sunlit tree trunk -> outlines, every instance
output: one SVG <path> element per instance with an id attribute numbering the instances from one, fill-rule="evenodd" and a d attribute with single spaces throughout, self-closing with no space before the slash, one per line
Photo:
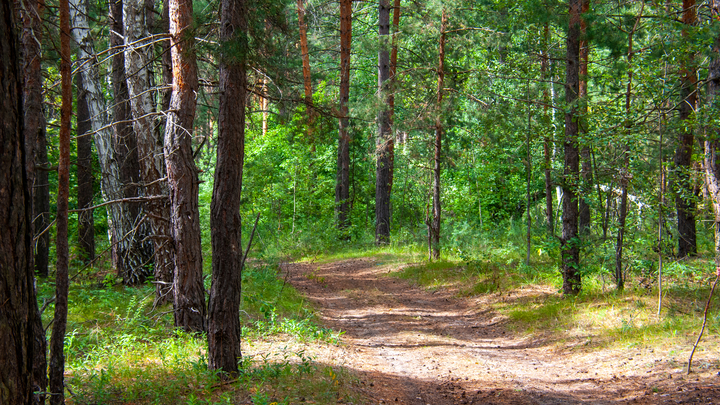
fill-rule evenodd
<path id="1" fill-rule="evenodd" d="M 439 62 L 437 72 L 438 77 L 437 88 L 437 99 L 435 123 L 433 166 L 432 212 L 432 217 L 430 221 L 430 259 L 438 259 L 440 255 L 439 241 L 440 237 L 441 213 L 441 204 L 440 181 L 443 128 L 442 119 L 442 106 L 444 86 L 445 68 L 445 48 L 446 42 L 447 16 L 445 9 L 442 12 L 439 45 Z"/>
<path id="2" fill-rule="evenodd" d="M 76 117 L 77 151 L 77 204 L 80 209 L 86 209 L 78 213 L 78 242 L 81 258 L 86 265 L 95 259 L 94 226 L 93 210 L 88 209 L 93 205 L 93 184 L 91 126 L 87 103 L 87 93 L 83 90 L 82 75 L 76 74 L 75 78 L 77 83 L 77 113 Z"/>
<path id="3" fill-rule="evenodd" d="M 692 168 L 692 158 L 694 142 L 694 135 L 691 127 L 690 118 L 696 108 L 697 100 L 697 72 L 693 65 L 693 55 L 688 53 L 682 61 L 681 72 L 681 100 L 679 108 L 679 119 L 686 122 L 681 127 L 685 128 L 679 136 L 674 158 L 674 163 L 677 173 L 675 179 L 675 199 L 678 222 L 678 257 L 683 257 L 695 255 L 697 251 L 696 240 L 696 234 L 694 190 L 691 172 Z M 695 0 L 683 0 L 682 22 L 687 27 L 695 25 L 697 21 Z M 683 28 L 683 37 L 687 37 L 688 28 Z"/>
<path id="4" fill-rule="evenodd" d="M 581 287 L 581 279 L 579 268 L 578 213 L 579 162 L 578 139 L 579 124 L 577 102 L 579 91 L 579 47 L 582 0 L 569 0 L 569 28 L 566 42 L 567 46 L 565 96 L 566 100 L 564 152 L 563 206 L 563 226 L 561 242 L 563 289 L 564 294 L 578 294 Z"/>
<path id="5" fill-rule="evenodd" d="M 388 100 L 390 80 L 390 20 L 389 15 L 390 11 L 389 0 L 379 0 L 379 9 L 378 31 L 379 35 L 378 70 L 378 95 L 379 99 L 378 116 L 378 133 L 376 141 L 376 197 L 375 202 L 376 224 L 376 244 L 381 245 L 389 243 L 390 239 L 390 199 L 391 195 L 390 184 L 390 176 L 392 165 L 392 156 L 390 152 L 393 148 L 394 142 L 392 131 L 391 115 Z"/>
<path id="6" fill-rule="evenodd" d="M 352 0 L 340 0 L 340 78 L 339 101 L 339 134 L 335 202 L 338 228 L 342 230 L 347 228 L 350 224 L 349 219 L 349 197 L 350 181 L 349 174 L 350 160 L 349 110 L 350 58 L 352 35 Z"/>
<path id="7" fill-rule="evenodd" d="M 67 0 L 61 0 L 59 4 L 60 22 L 60 54 L 61 92 L 62 98 L 59 143 L 58 183 L 56 225 L 56 265 L 55 306 L 50 344 L 49 385 L 50 399 L 51 405 L 64 404 L 64 340 L 66 328 L 68 305 L 68 271 L 69 261 L 68 228 L 69 173 L 70 163 L 70 130 L 72 110 L 72 97 L 70 47 L 70 8 Z"/>
<path id="8" fill-rule="evenodd" d="M 713 204 L 714 220 L 715 248 L 714 254 L 716 267 L 720 267 L 720 135 L 720 128 L 714 127 L 709 130 L 704 143 L 705 154 L 704 155 L 704 164 L 706 179 Z M 708 104 L 714 114 L 720 107 L 720 37 L 717 37 L 713 49 L 713 56 L 708 69 L 708 85 L 707 90 Z M 720 0 L 712 0 L 710 4 L 711 12 L 714 20 L 720 19 Z"/>
<path id="9" fill-rule="evenodd" d="M 124 43 L 124 66 L 127 76 L 127 86 L 132 123 L 136 139 L 139 176 L 144 187 L 144 194 L 151 196 L 168 195 L 169 191 L 165 177 L 165 165 L 162 144 L 155 134 L 150 76 L 149 68 L 153 58 L 153 48 L 149 34 L 150 13 L 143 0 L 124 0 L 123 13 L 125 38 Z M 149 219 L 154 249 L 154 276 L 156 284 L 156 306 L 171 300 L 173 273 L 175 265 L 174 247 L 170 225 L 170 213 L 169 200 L 153 200 L 146 203 L 144 207 Z"/>
<path id="10" fill-rule="evenodd" d="M 0 59 L 0 90 L 4 99 L 0 106 L 0 144 L 0 221 L 0 286 L 0 303 L 0 359 L 0 381 L 3 403 L 14 404 L 34 404 L 33 393 L 36 389 L 33 364 L 36 348 L 35 326 L 39 321 L 34 287 L 32 241 L 32 203 L 27 171 L 26 142 L 23 131 L 23 74 L 18 63 L 20 55 L 14 11 L 11 2 L 3 2 L 0 6 Z"/>
<path id="11" fill-rule="evenodd" d="M 239 317 L 241 297 L 241 275 L 243 259 L 241 218 L 239 214 L 241 195 L 244 154 L 246 79 L 245 54 L 247 50 L 247 10 L 245 0 L 234 1 L 224 0 L 221 7 L 220 40 L 225 43 L 235 43 L 230 48 L 241 54 L 221 54 L 219 73 L 220 98 L 219 103 L 217 160 L 211 208 L 211 226 L 213 257 L 212 285 L 210 290 L 208 336 L 209 347 L 208 362 L 210 370 L 221 370 L 232 375 L 238 372 L 238 360 L 241 356 L 240 346 L 241 328 Z"/>
<path id="12" fill-rule="evenodd" d="M 193 158 L 192 141 L 193 126 L 196 110 L 196 96 L 198 89 L 197 67 L 192 30 L 193 5 L 191 0 L 169 0 L 169 11 L 173 76 L 172 91 L 165 132 L 164 152 L 170 193 L 172 234 L 176 250 L 173 291 L 174 295 L 174 314 L 175 326 L 192 332 L 204 332 L 206 313 L 202 272 L 202 254 L 200 232 L 198 195 L 199 191 L 198 171 Z"/>

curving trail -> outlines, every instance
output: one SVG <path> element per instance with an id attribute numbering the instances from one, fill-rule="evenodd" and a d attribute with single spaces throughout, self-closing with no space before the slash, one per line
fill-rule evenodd
<path id="1" fill-rule="evenodd" d="M 627 403 L 648 404 L 720 404 L 720 376 L 708 373 L 685 378 L 678 365 L 666 360 L 667 353 L 657 354 L 650 349 L 629 349 L 625 351 L 608 351 L 558 350 L 556 342 L 519 336 L 506 328 L 503 317 L 483 307 L 488 298 L 460 299 L 450 292 L 431 292 L 410 286 L 406 281 L 387 276 L 389 272 L 397 270 L 397 266 L 386 265 L 373 258 L 359 258 L 323 264 L 291 263 L 282 265 L 289 282 L 318 307 L 322 321 L 326 326 L 344 331 L 343 364 L 360 378 L 365 393 L 376 403 L 388 403 L 422 405 L 467 404 L 601 404 Z M 492 299 L 514 299 L 498 295 Z M 567 342 L 569 347 L 579 342 Z"/>

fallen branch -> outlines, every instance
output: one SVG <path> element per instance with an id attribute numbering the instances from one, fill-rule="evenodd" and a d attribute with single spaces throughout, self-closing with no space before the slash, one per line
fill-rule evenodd
<path id="1" fill-rule="evenodd" d="M 702 337 L 706 326 L 709 309 L 712 300 L 713 294 L 717 284 L 720 279 L 720 265 L 716 270 L 716 278 L 713 284 L 705 307 L 702 327 L 699 335 L 694 345 L 688 360 L 687 370 L 687 374 L 690 375 L 693 356 Z"/>

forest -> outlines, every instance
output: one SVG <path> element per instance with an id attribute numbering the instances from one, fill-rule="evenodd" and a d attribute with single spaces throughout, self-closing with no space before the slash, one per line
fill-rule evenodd
<path id="1" fill-rule="evenodd" d="M 0 404 L 194 404 L 405 403 L 409 404 L 720 403 L 720 306 L 714 296 L 720 272 L 720 101 L 720 0 L 294 0 L 12 0 L 0 5 L 0 121 L 0 359 Z"/>

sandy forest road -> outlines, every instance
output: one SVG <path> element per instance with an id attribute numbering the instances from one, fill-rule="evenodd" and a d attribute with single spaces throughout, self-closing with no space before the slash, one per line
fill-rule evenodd
<path id="1" fill-rule="evenodd" d="M 385 265 L 370 257 L 323 264 L 291 263 L 282 265 L 289 282 L 318 307 L 322 321 L 328 327 L 345 331 L 341 349 L 342 365 L 358 375 L 372 403 L 423 404 L 563 404 L 583 403 L 602 404 L 618 403 L 663 404 L 687 403 L 698 404 L 720 404 L 720 377 L 710 371 L 685 378 L 678 364 L 673 364 L 650 349 L 629 349 L 625 351 L 606 351 L 558 350 L 551 340 L 516 337 L 506 328 L 502 317 L 484 308 L 482 299 L 460 299 L 448 292 L 431 292 L 410 286 L 406 281 L 386 276 L 398 266 Z"/>

